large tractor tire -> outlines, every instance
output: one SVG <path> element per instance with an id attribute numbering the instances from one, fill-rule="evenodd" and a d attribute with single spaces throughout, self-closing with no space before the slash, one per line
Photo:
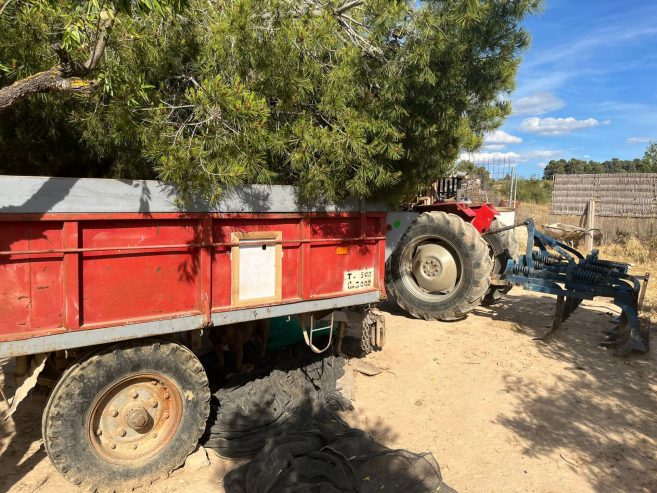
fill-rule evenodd
<path id="1" fill-rule="evenodd" d="M 489 286 L 493 262 L 488 252 L 488 245 L 474 227 L 457 216 L 440 212 L 427 212 L 418 217 L 405 233 L 386 265 L 386 281 L 388 293 L 394 298 L 400 307 L 418 319 L 450 321 L 461 319 L 480 304 Z"/>
<path id="2" fill-rule="evenodd" d="M 196 446 L 205 428 L 209 412 L 210 391 L 204 368 L 192 352 L 180 344 L 152 339 L 141 341 L 116 344 L 82 358 L 65 372 L 53 390 L 43 414 L 42 433 L 46 451 L 55 467 L 67 480 L 88 490 L 130 490 L 164 476 L 183 463 Z"/>
<path id="3" fill-rule="evenodd" d="M 517 258 L 519 250 L 518 243 L 515 234 L 515 230 L 510 230 L 497 234 L 489 235 L 484 237 L 489 247 L 489 253 L 493 259 L 492 282 L 481 304 L 484 306 L 490 306 L 500 301 L 502 297 L 512 289 L 512 285 L 505 281 L 505 272 L 508 260 Z M 491 230 L 499 229 L 506 226 L 496 218 L 491 225 Z"/>

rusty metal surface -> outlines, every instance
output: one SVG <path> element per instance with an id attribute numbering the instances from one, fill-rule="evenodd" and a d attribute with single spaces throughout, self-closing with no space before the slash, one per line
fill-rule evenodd
<path id="1" fill-rule="evenodd" d="M 172 439 L 179 427 L 183 411 L 183 400 L 180 390 L 172 381 L 160 374 L 150 373 L 139 373 L 127 377 L 117 382 L 100 395 L 93 405 L 87 425 L 90 440 L 97 453 L 106 460 L 117 463 L 135 463 L 146 460 L 161 451 Z"/>

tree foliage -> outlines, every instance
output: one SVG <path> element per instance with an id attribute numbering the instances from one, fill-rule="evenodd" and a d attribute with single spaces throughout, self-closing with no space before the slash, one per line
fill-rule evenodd
<path id="1" fill-rule="evenodd" d="M 462 150 L 478 148 L 484 134 L 500 126 L 510 111 L 508 95 L 513 88 L 520 55 L 529 43 L 529 34 L 520 26 L 523 19 L 540 8 L 540 0 L 428 0 L 418 3 L 408 0 L 188 0 L 5 1 L 0 14 L 0 94 L 45 71 L 85 88 L 82 92 L 65 88 L 36 91 L 7 104 L 0 122 L 0 148 L 6 158 L 0 165 L 0 172 L 140 178 L 157 177 L 174 182 L 185 191 L 215 197 L 223 186 L 249 182 L 299 184 L 304 196 L 337 199 L 351 194 L 366 197 L 376 193 L 399 197 L 449 170 Z"/>
<path id="2" fill-rule="evenodd" d="M 643 159 L 623 160 L 616 158 L 603 162 L 587 161 L 576 159 L 567 160 L 563 159 L 550 161 L 544 170 L 544 179 L 551 180 L 555 174 L 594 174 L 617 173 L 657 173 L 657 144 L 653 143 L 648 146 Z"/>
<path id="3" fill-rule="evenodd" d="M 643 160 L 645 166 L 652 172 L 657 172 L 657 143 L 653 142 L 649 144 L 649 145 L 645 152 Z"/>
<path id="4" fill-rule="evenodd" d="M 539 204 L 546 204 L 550 203 L 553 189 L 553 182 L 550 180 L 543 180 L 535 178 L 518 178 L 516 186 L 517 188 L 516 197 L 519 202 L 525 202 Z"/>

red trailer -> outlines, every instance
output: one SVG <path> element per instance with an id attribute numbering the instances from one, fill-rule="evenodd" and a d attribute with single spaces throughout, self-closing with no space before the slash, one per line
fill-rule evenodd
<path id="1" fill-rule="evenodd" d="M 64 370 L 50 396 L 42 424 L 45 447 L 55 466 L 73 483 L 96 487 L 104 484 L 142 484 L 179 465 L 196 444 L 204 428 L 209 409 L 208 379 L 192 350 L 198 330 L 267 318 L 302 314 L 319 315 L 355 307 L 365 312 L 384 297 L 386 211 L 354 202 L 317 208 L 299 204 L 293 187 L 252 186 L 229 192 L 217 206 L 196 205 L 180 212 L 172 191 L 158 182 L 0 176 L 0 357 L 17 357 L 17 373 L 31 377 L 14 398 L 13 409 L 46 363 Z M 341 313 L 334 313 L 334 320 L 347 320 Z"/>
<path id="2" fill-rule="evenodd" d="M 224 326 L 286 316 L 299 316 L 304 337 L 315 352 L 312 337 L 315 322 L 323 317 L 338 323 L 341 335 L 350 324 L 359 326 L 366 346 L 382 345 L 383 319 L 373 308 L 389 293 L 411 315 L 431 320 L 454 320 L 463 317 L 483 301 L 494 302 L 508 287 L 501 273 L 517 247 L 512 235 L 480 236 L 496 226 L 494 207 L 473 208 L 453 202 L 436 203 L 421 210 L 387 213 L 384 207 L 352 200 L 340 204 L 300 203 L 294 187 L 253 185 L 226 191 L 217 205 L 191 204 L 181 211 L 174 191 L 160 182 L 0 176 L 0 358 L 15 357 L 18 387 L 10 405 L 11 413 L 34 385 L 44 366 L 56 374 L 41 425 L 45 448 L 54 465 L 67 479 L 92 489 L 101 485 L 130 486 L 147 483 L 181 464 L 204 430 L 209 410 L 208 378 L 195 353 L 206 335 L 227 334 Z"/>

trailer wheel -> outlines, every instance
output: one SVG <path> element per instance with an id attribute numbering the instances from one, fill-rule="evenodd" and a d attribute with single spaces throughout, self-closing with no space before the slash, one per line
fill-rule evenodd
<path id="1" fill-rule="evenodd" d="M 450 321 L 461 319 L 479 305 L 489 285 L 493 262 L 488 253 L 487 244 L 473 226 L 455 215 L 442 212 L 427 212 L 418 217 L 405 233 L 386 265 L 386 280 L 388 292 L 397 302 L 399 306 L 418 319 Z"/>
<path id="2" fill-rule="evenodd" d="M 517 258 L 519 250 L 518 244 L 514 230 L 510 230 L 501 233 L 484 237 L 488 244 L 490 254 L 493 259 L 492 279 L 495 284 L 491 284 L 482 302 L 482 306 L 489 306 L 499 302 L 502 297 L 512 289 L 512 285 L 504 281 L 504 274 L 508 260 Z M 495 230 L 505 226 L 496 218 L 491 225 L 491 230 Z"/>
<path id="3" fill-rule="evenodd" d="M 123 343 L 102 349 L 77 362 L 65 372 L 52 392 L 43 414 L 42 431 L 46 452 L 57 469 L 67 480 L 93 491 L 99 488 L 128 489 L 147 484 L 167 474 L 180 465 L 194 449 L 204 430 L 209 413 L 210 390 L 204 368 L 194 354 L 182 345 L 155 339 L 137 342 Z"/>

